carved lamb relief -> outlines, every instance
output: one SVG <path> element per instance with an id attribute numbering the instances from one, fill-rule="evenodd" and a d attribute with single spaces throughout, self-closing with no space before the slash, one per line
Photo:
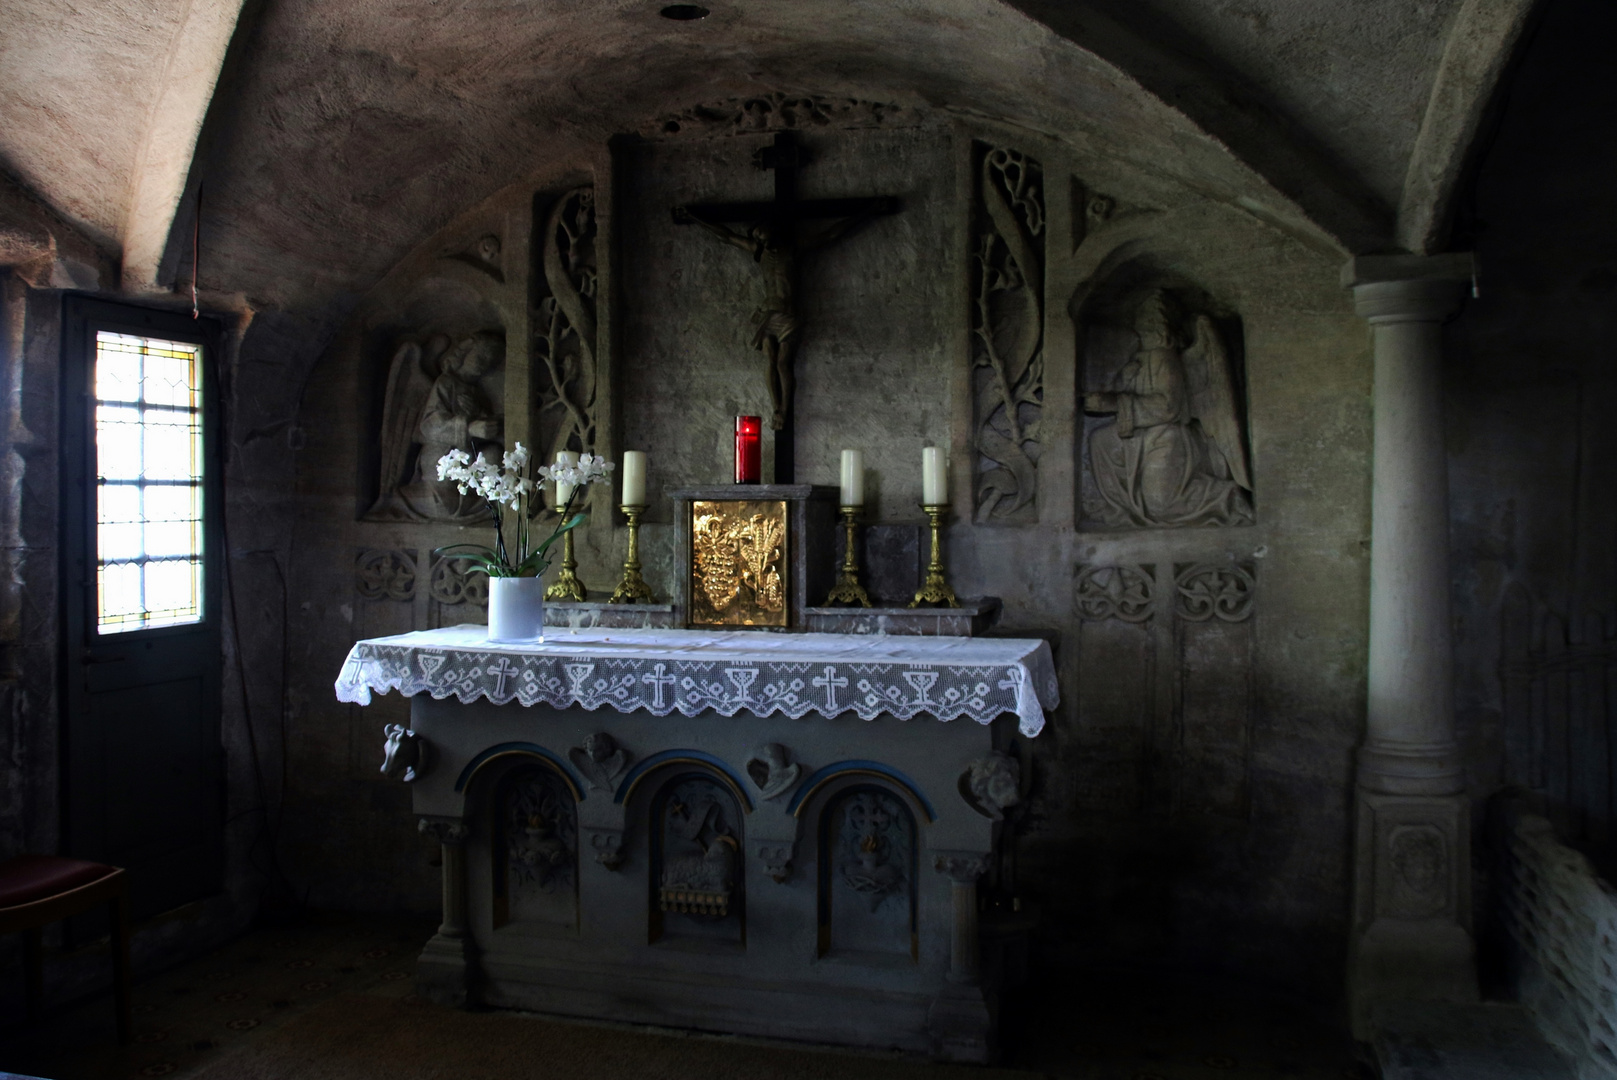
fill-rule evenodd
<path id="1" fill-rule="evenodd" d="M 1166 290 L 1153 288 L 1132 304 L 1131 334 L 1106 326 L 1091 332 L 1086 350 L 1086 384 L 1081 403 L 1089 416 L 1083 498 L 1085 518 L 1103 527 L 1122 528 L 1237 525 L 1253 523 L 1252 483 L 1238 387 L 1239 363 L 1211 314 L 1188 309 Z"/>
<path id="2" fill-rule="evenodd" d="M 1038 161 L 1008 148 L 981 148 L 972 271 L 973 304 L 971 313 L 973 412 L 973 436 L 977 457 L 975 483 L 977 521 L 1036 521 L 1036 478 L 1040 454 L 1044 388 L 1044 211 L 1043 173 Z"/>

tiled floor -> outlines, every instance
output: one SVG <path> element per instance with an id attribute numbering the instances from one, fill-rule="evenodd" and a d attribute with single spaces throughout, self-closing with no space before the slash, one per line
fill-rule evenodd
<path id="1" fill-rule="evenodd" d="M 443 1036 L 455 1036 L 461 1026 L 476 1047 L 510 1036 L 514 1048 L 533 1040 L 533 1019 L 515 1014 L 467 1014 L 412 1001 L 413 962 L 432 926 L 419 922 L 314 915 L 295 927 L 259 930 L 204 958 L 136 986 L 135 1044 L 120 1049 L 114 1038 L 110 1001 L 90 1001 L 50 1016 L 36 1032 L 12 1027 L 0 1032 L 0 1069 L 58 1080 L 294 1074 L 294 1056 L 277 1049 L 277 1029 L 299 1020 L 311 1031 L 340 1032 L 346 1015 L 366 1018 L 364 1036 L 377 1038 L 376 1025 L 434 1026 Z M 1238 1078 L 1297 1078 L 1297 1080 L 1369 1080 L 1351 1039 L 1293 1002 L 1233 984 L 1085 974 L 1027 990 L 1006 1002 L 1004 1067 L 1039 1076 L 1088 1080 L 1238 1080 Z M 702 1058 L 702 1076 L 732 1071 L 721 1063 L 724 1053 L 744 1054 L 744 1072 L 768 1072 L 777 1053 L 781 1072 L 849 1079 L 865 1075 L 891 1075 L 893 1059 L 833 1053 L 805 1056 L 802 1048 L 714 1039 L 717 1044 Z M 670 1045 L 664 1036 L 621 1026 L 618 1048 L 640 1047 L 642 1075 L 685 1076 L 685 1067 L 662 1059 Z M 452 1061 L 434 1063 L 423 1075 L 460 1076 Z M 569 1077 L 570 1069 L 535 1066 L 524 1075 Z M 340 1064 L 323 1059 L 323 1075 L 346 1076 Z M 387 1070 L 370 1054 L 365 1069 Z M 554 1029 L 553 1042 L 567 1038 L 567 1028 Z M 509 1061 L 529 1060 L 515 1048 Z"/>

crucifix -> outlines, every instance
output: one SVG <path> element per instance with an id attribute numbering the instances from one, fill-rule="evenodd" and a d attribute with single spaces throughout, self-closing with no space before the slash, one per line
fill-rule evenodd
<path id="1" fill-rule="evenodd" d="M 778 132 L 772 145 L 759 148 L 753 159 L 758 169 L 774 171 L 773 201 L 694 204 L 673 208 L 674 221 L 679 224 L 695 224 L 714 237 L 749 254 L 760 269 L 765 286 L 763 302 L 754 313 L 752 346 L 765 353 L 773 413 L 770 424 L 775 433 L 775 483 L 793 483 L 795 463 L 792 399 L 794 384 L 794 356 L 801 328 L 795 297 L 799 256 L 834 242 L 871 218 L 898 211 L 898 199 L 886 196 L 800 200 L 797 196 L 797 172 L 809 159 L 791 131 Z M 829 220 L 833 223 L 808 238 L 800 233 L 799 224 L 811 220 Z M 749 224 L 746 232 L 738 232 L 724 225 L 728 222 Z"/>

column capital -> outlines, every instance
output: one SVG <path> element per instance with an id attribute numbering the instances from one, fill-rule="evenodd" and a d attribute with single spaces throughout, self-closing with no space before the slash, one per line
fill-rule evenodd
<path id="1" fill-rule="evenodd" d="M 1357 314 L 1374 323 L 1440 321 L 1456 311 L 1464 299 L 1466 286 L 1475 279 L 1476 263 L 1473 253 L 1466 252 L 1431 256 L 1397 255 L 1359 256 L 1350 260 L 1342 269 L 1341 284 L 1353 291 Z"/>
<path id="2" fill-rule="evenodd" d="M 421 817 L 418 828 L 421 834 L 432 836 L 442 844 L 450 846 L 458 846 L 464 844 L 469 835 L 469 828 L 463 819 L 439 816 Z"/>

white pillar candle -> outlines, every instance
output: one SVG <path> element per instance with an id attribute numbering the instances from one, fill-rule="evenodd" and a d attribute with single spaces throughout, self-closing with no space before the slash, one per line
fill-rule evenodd
<path id="1" fill-rule="evenodd" d="M 626 451 L 623 458 L 621 480 L 622 488 L 621 493 L 622 505 L 631 506 L 642 506 L 646 504 L 646 477 L 647 455 L 640 451 Z"/>
<path id="2" fill-rule="evenodd" d="M 943 450 L 938 447 L 925 447 L 923 451 L 923 505 L 939 506 L 948 504 L 947 476 L 947 462 Z"/>
<path id="3" fill-rule="evenodd" d="M 555 505 L 558 509 L 565 507 L 573 492 L 575 485 L 558 481 L 556 484 Z M 556 457 L 556 464 L 561 465 L 576 466 L 579 459 L 579 453 L 568 451 L 558 451 Z"/>
<path id="4" fill-rule="evenodd" d="M 864 471 L 862 450 L 844 449 L 841 453 L 841 469 L 840 478 L 841 496 L 840 505 L 845 506 L 862 506 L 864 501 Z"/>

